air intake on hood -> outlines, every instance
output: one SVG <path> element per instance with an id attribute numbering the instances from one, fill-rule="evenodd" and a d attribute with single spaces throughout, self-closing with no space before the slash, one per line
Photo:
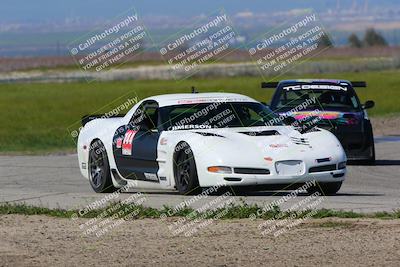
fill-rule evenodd
<path id="1" fill-rule="evenodd" d="M 218 134 L 206 132 L 195 132 L 195 133 L 205 136 L 209 136 L 220 137 L 224 138 L 224 136 Z"/>
<path id="2" fill-rule="evenodd" d="M 245 134 L 251 136 L 265 136 L 280 135 L 278 131 L 274 130 L 267 130 L 265 131 L 259 131 L 245 132 L 241 132 L 239 133 Z"/>
<path id="3" fill-rule="evenodd" d="M 308 139 L 304 138 L 290 137 L 293 143 L 297 144 L 298 145 L 305 145 L 309 146 L 309 142 Z"/>
<path id="4" fill-rule="evenodd" d="M 314 132 L 318 132 L 321 130 L 315 127 L 311 127 L 313 128 L 306 130 L 307 133 Z"/>

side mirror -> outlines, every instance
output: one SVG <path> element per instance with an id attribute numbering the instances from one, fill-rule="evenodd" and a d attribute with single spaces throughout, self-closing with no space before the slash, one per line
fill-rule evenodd
<path id="1" fill-rule="evenodd" d="M 366 101 L 364 105 L 362 105 L 363 109 L 369 109 L 374 107 L 375 106 L 375 102 L 371 100 L 367 100 L 369 101 Z"/>
<path id="2" fill-rule="evenodd" d="M 287 125 L 291 125 L 295 123 L 296 121 L 297 120 L 293 117 L 291 116 L 287 116 L 283 119 L 283 123 Z"/>

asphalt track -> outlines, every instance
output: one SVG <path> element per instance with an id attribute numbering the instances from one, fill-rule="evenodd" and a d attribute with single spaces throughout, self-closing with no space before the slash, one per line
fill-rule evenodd
<path id="1" fill-rule="evenodd" d="M 53 155 L 49 156 L 0 156 L 0 202 L 11 202 L 15 203 L 22 202 L 29 204 L 53 208 L 75 209 L 81 209 L 89 204 L 100 200 L 106 196 L 105 194 L 97 194 L 93 192 L 87 180 L 82 177 L 79 172 L 76 155 Z M 348 166 L 348 173 L 347 178 L 337 196 L 326 197 L 319 203 L 318 208 L 329 208 L 339 210 L 350 210 L 361 212 L 391 211 L 400 209 L 400 137 L 377 137 L 376 146 L 377 161 L 375 166 L 362 166 L 354 165 Z M 191 196 L 182 196 L 172 192 L 138 189 L 146 197 L 143 205 L 160 208 L 164 205 L 173 206 L 189 200 Z M 281 199 L 287 192 L 267 191 L 252 193 L 246 196 L 235 196 L 231 198 L 236 202 L 243 200 L 248 203 L 256 203 L 260 205 L 265 205 L 273 201 Z M 209 196 L 193 203 L 194 208 L 202 207 L 219 196 Z M 291 199 L 282 205 L 292 205 L 306 198 L 307 194 L 301 194 L 297 197 Z M 132 196 L 132 192 L 121 193 L 118 199 L 122 200 Z"/>

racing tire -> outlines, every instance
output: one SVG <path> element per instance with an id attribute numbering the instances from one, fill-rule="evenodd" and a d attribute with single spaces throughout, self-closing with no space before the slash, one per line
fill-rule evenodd
<path id="1" fill-rule="evenodd" d="M 369 122 L 369 128 L 368 126 L 369 134 L 369 139 L 368 137 L 370 144 L 370 157 L 366 160 L 362 161 L 363 164 L 370 165 L 375 165 L 375 159 L 376 159 L 375 155 L 375 151 L 374 138 L 371 124 Z"/>
<path id="2" fill-rule="evenodd" d="M 175 184 L 176 188 L 180 194 L 185 195 L 198 193 L 201 189 L 199 186 L 197 171 L 196 165 L 193 153 L 189 145 L 185 142 L 180 142 L 176 147 L 174 156 L 173 165 Z"/>
<path id="3" fill-rule="evenodd" d="M 93 189 L 97 193 L 109 193 L 114 192 L 118 189 L 114 187 L 112 181 L 111 174 L 106 150 L 103 144 L 100 140 L 97 140 L 92 143 L 89 153 L 88 169 L 89 173 L 89 182 Z"/>
<path id="4" fill-rule="evenodd" d="M 342 185 L 342 181 L 338 182 L 322 183 L 317 183 L 317 185 L 306 190 L 310 194 L 317 192 L 319 192 L 323 195 L 329 196 L 332 195 L 336 195 L 336 194 L 340 189 Z"/>
<path id="5" fill-rule="evenodd" d="M 375 159 L 376 161 L 375 152 L 375 148 L 373 140 L 372 143 L 370 150 L 371 148 L 371 157 L 369 159 L 365 160 L 365 164 L 368 165 L 375 165 Z"/>

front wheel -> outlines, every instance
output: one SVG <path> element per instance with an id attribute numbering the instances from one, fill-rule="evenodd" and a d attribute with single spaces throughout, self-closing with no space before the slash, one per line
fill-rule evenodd
<path id="1" fill-rule="evenodd" d="M 376 158 L 375 153 L 375 147 L 373 141 L 372 144 L 370 148 L 371 151 L 370 154 L 371 155 L 369 159 L 364 162 L 368 165 L 375 165 Z"/>
<path id="2" fill-rule="evenodd" d="M 174 169 L 174 175 L 176 187 L 180 194 L 193 194 L 197 193 L 200 189 L 199 185 L 197 172 L 196 165 L 193 153 L 189 145 L 185 142 L 180 142 L 177 146 L 175 150 L 174 161 L 173 159 Z"/>
<path id="3" fill-rule="evenodd" d="M 319 192 L 324 195 L 335 195 L 340 189 L 342 185 L 342 181 L 340 182 L 321 183 L 317 183 L 317 185 L 306 190 L 309 193 Z"/>
<path id="4" fill-rule="evenodd" d="M 370 148 L 369 158 L 363 162 L 364 164 L 369 165 L 375 165 L 375 160 L 376 156 L 375 155 L 375 151 L 374 138 L 371 124 L 369 122 L 368 127 L 369 125 L 368 129 L 369 135 L 368 133 L 369 138 Z"/>
<path id="5" fill-rule="evenodd" d="M 98 193 L 102 193 L 113 192 L 117 190 L 113 185 L 110 170 L 107 154 L 106 150 L 103 144 L 100 140 L 96 140 L 96 141 L 92 143 L 89 153 L 89 181 L 94 191 Z"/>

